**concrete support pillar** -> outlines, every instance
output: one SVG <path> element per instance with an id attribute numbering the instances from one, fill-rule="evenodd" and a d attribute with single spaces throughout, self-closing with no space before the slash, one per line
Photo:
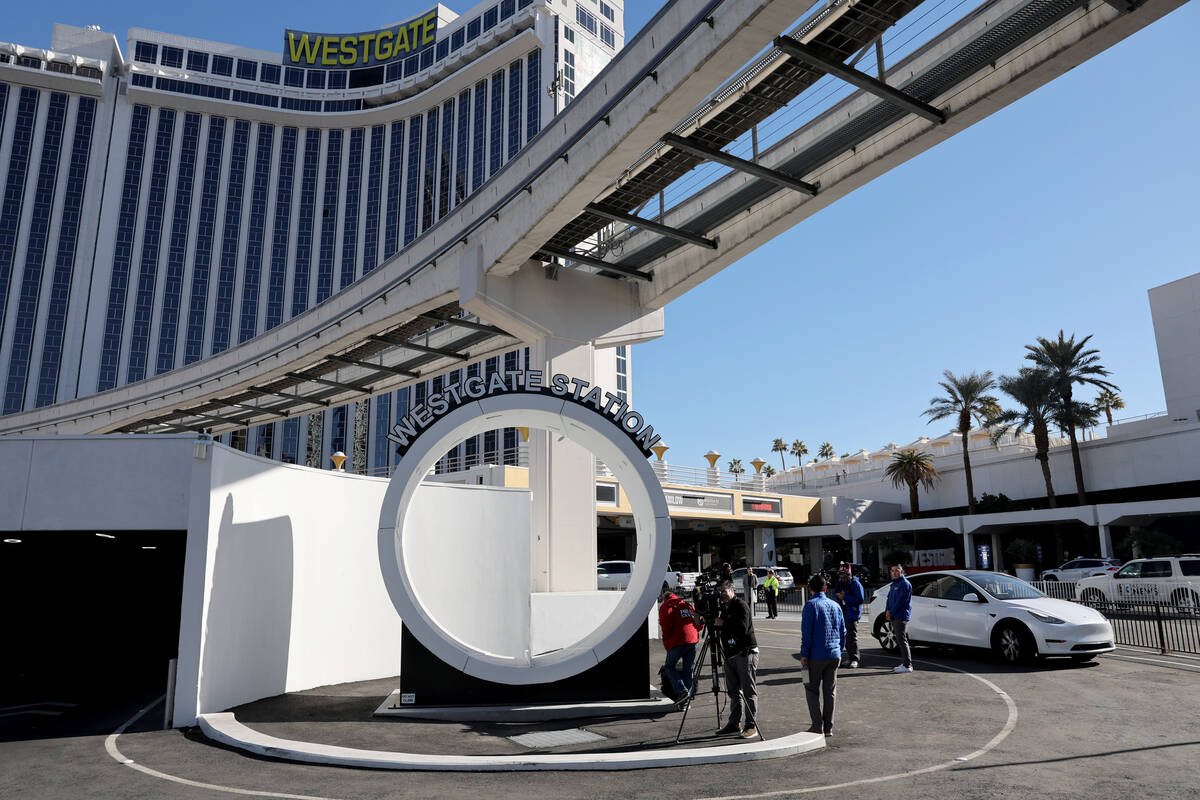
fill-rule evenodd
<path id="1" fill-rule="evenodd" d="M 814 573 L 820 570 L 823 566 L 823 537 L 816 536 L 809 539 L 809 549 L 810 571 Z"/>
<path id="2" fill-rule="evenodd" d="M 862 564 L 863 554 L 863 549 L 861 540 L 857 538 L 854 538 L 852 533 L 851 543 L 852 551 L 852 561 L 857 564 Z"/>
<path id="3" fill-rule="evenodd" d="M 964 562 L 966 569 L 972 570 L 977 569 L 976 557 L 974 541 L 974 535 L 971 533 L 963 533 Z"/>
<path id="4" fill-rule="evenodd" d="M 748 547 L 748 560 L 752 566 L 763 566 L 772 567 L 777 564 L 777 559 L 775 539 L 775 533 L 773 528 L 754 528 L 752 534 L 752 551 Z M 753 552 L 753 557 L 749 554 Z"/>
<path id="5" fill-rule="evenodd" d="M 481 244 L 476 243 L 463 249 L 460 262 L 460 306 L 530 346 L 530 367 L 542 370 L 546 383 L 555 372 L 595 384 L 595 350 L 651 340 L 663 334 L 663 312 L 642 307 L 637 288 L 632 282 L 612 280 L 564 268 L 551 280 L 541 265 L 531 261 L 508 276 L 488 275 Z M 595 458 L 590 452 L 568 440 L 550 436 L 546 431 L 533 429 L 530 436 L 530 487 L 532 495 L 532 592 L 590 591 L 596 589 Z M 601 386 L 615 395 L 617 386 Z"/>
<path id="6" fill-rule="evenodd" d="M 995 571 L 1000 572 L 1004 570 L 1005 566 L 1001 549 L 1001 539 L 999 533 L 991 533 L 991 543 L 993 567 Z"/>
<path id="7" fill-rule="evenodd" d="M 1099 544 L 1100 557 L 1105 558 L 1113 558 L 1113 549 L 1111 533 L 1110 529 L 1108 525 L 1097 525 Z"/>

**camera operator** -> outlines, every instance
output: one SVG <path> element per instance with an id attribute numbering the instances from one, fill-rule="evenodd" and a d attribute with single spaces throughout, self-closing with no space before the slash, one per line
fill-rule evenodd
<path id="1" fill-rule="evenodd" d="M 698 632 L 704 625 L 692 604 L 680 598 L 668 589 L 664 589 L 658 611 L 663 644 L 667 652 L 664 669 L 676 693 L 676 705 L 680 710 L 686 707 L 690 696 Z M 682 670 L 676 669 L 682 659 Z"/>
<path id="2" fill-rule="evenodd" d="M 718 731 L 718 735 L 737 733 L 743 738 L 751 738 L 757 735 L 756 723 L 757 705 L 756 676 L 759 654 L 750 611 L 746 603 L 737 598 L 732 582 L 721 583 L 719 596 L 721 607 L 720 615 L 714 620 L 725 655 L 725 673 L 728 693 L 730 700 L 730 717 L 726 725 Z M 745 707 L 745 720 L 743 725 L 743 698 Z"/>

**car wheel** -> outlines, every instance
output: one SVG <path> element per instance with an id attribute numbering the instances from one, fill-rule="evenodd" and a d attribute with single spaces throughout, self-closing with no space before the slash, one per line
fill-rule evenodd
<path id="1" fill-rule="evenodd" d="M 1011 664 L 1026 664 L 1032 661 L 1036 656 L 1036 646 L 1032 636 L 1024 626 L 1016 623 L 1004 623 L 997 630 L 993 637 L 993 645 L 999 655 L 1007 662 Z"/>
<path id="2" fill-rule="evenodd" d="M 761 588 L 756 591 L 756 601 L 760 603 L 765 603 L 765 591 Z"/>
<path id="3" fill-rule="evenodd" d="M 663 582 L 661 589 L 660 594 L 669 590 L 670 588 L 669 584 L 665 581 Z"/>
<path id="4" fill-rule="evenodd" d="M 881 615 L 876 619 L 874 635 L 884 650 L 890 653 L 897 652 L 899 648 L 898 640 L 890 623 L 885 616 Z"/>
<path id="5" fill-rule="evenodd" d="M 1093 661 L 1096 657 L 1096 654 L 1088 654 L 1086 655 L 1075 655 L 1071 656 L 1071 660 L 1075 663 L 1085 663 Z"/>
<path id="6" fill-rule="evenodd" d="M 1080 598 L 1082 602 L 1089 604 L 1097 604 L 1105 602 L 1105 599 L 1103 595 L 1099 590 L 1092 588 L 1088 588 L 1083 591 Z"/>
<path id="7" fill-rule="evenodd" d="M 1043 576 L 1042 580 L 1048 582 L 1052 581 L 1057 583 L 1058 579 L 1056 575 L 1048 575 L 1047 576 Z"/>

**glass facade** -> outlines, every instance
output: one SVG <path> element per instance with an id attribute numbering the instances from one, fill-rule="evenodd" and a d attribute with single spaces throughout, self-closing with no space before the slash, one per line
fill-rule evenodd
<path id="1" fill-rule="evenodd" d="M 185 116 L 179 153 L 177 179 L 166 265 L 155 373 L 160 374 L 174 368 L 179 313 L 182 295 L 182 285 L 187 255 L 188 235 L 200 132 L 201 115 L 189 112 Z"/>
<path id="2" fill-rule="evenodd" d="M 185 344 L 184 363 L 189 365 L 202 357 L 205 332 L 213 240 L 215 232 L 226 123 L 223 117 L 214 117 L 209 120 L 204 178 L 201 193 L 196 241 L 187 333 Z"/>
<path id="3" fill-rule="evenodd" d="M 258 317 L 262 263 L 265 236 L 266 216 L 274 137 L 274 129 L 272 125 L 260 123 L 258 127 L 253 180 L 247 229 L 247 240 L 242 279 L 243 287 L 238 342 L 245 342 L 258 333 Z"/>

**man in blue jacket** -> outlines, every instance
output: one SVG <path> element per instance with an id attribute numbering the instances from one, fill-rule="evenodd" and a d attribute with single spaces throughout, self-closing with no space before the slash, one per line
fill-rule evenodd
<path id="1" fill-rule="evenodd" d="M 808 582 L 812 597 L 805 605 L 802 614 L 801 666 L 808 669 L 809 678 L 805 688 L 811 723 L 810 732 L 832 736 L 836 692 L 837 671 L 846 639 L 846 629 L 841 608 L 824 594 L 827 586 L 825 577 L 817 573 Z"/>
<path id="2" fill-rule="evenodd" d="M 846 628 L 846 659 L 848 668 L 857 668 L 859 664 L 859 650 L 857 636 L 858 623 L 862 616 L 862 607 L 865 597 L 864 587 L 857 577 L 852 574 L 852 566 L 844 562 L 840 565 L 836 592 L 836 596 L 843 609 Z"/>
<path id="3" fill-rule="evenodd" d="M 912 673 L 913 669 L 910 646 L 907 631 L 911 616 L 912 600 L 912 586 L 905 576 L 903 565 L 893 565 L 890 569 L 892 580 L 887 601 L 886 618 L 889 622 L 900 649 L 901 664 L 894 669 L 893 673 Z"/>

